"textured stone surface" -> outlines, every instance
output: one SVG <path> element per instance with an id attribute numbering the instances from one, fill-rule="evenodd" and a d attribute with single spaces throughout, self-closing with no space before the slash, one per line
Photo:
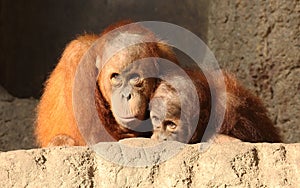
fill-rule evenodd
<path id="1" fill-rule="evenodd" d="M 38 101 L 34 99 L 19 99 L 12 96 L 8 93 L 0 86 L 0 151 L 4 151 L 20 149 L 27 149 L 35 147 L 35 142 L 33 136 L 33 125 L 35 114 L 35 108 Z"/>
<path id="2" fill-rule="evenodd" d="M 208 34 L 208 42 L 211 49 L 214 53 L 221 66 L 235 73 L 242 83 L 248 87 L 263 99 L 270 112 L 271 117 L 275 124 L 280 127 L 287 142 L 300 142 L 300 58 L 300 0 L 264 1 L 255 1 L 223 0 L 225 1 L 212 0 L 210 4 Z"/>
<path id="3" fill-rule="evenodd" d="M 186 146 L 181 152 L 165 162 L 139 167 L 128 167 L 116 164 L 111 162 L 105 158 L 101 157 L 91 150 L 85 147 L 54 148 L 13 151 L 0 153 L 0 187 L 62 187 L 77 187 L 81 186 L 88 187 L 297 187 L 300 183 L 300 144 L 253 144 L 238 142 L 240 143 L 232 143 L 214 144 L 207 150 L 201 152 L 199 144 Z M 115 149 L 120 149 L 122 143 L 132 147 L 145 147 L 143 155 L 149 157 L 145 160 L 152 158 L 147 153 L 147 143 L 153 146 L 153 143 L 145 139 L 129 139 L 125 142 L 117 143 L 112 147 Z M 157 156 L 162 157 L 171 150 L 166 149 L 162 149 Z M 107 150 L 107 156 L 113 157 L 113 153 Z M 125 160 L 133 160 L 137 158 L 128 158 Z M 126 149 L 122 151 L 126 154 Z M 103 143 L 109 145 L 112 143 Z"/>
<path id="4" fill-rule="evenodd" d="M 49 149 L 23 150 L 4 152 L 0 153 L 0 187 L 73 187 L 77 187 L 81 186 L 88 187 L 93 187 L 94 183 L 94 174 L 96 166 L 94 163 L 94 158 L 91 153 L 91 151 L 86 148 L 77 148 L 53 148 Z"/>

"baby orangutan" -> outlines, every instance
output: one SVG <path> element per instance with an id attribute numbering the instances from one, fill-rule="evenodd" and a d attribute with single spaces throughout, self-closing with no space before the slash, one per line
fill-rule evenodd
<path id="1" fill-rule="evenodd" d="M 221 109 L 225 110 L 224 120 L 222 122 L 221 127 L 209 127 L 213 132 L 208 132 L 206 136 L 206 140 L 213 136 L 213 133 L 218 133 L 214 139 L 217 143 L 222 142 L 242 141 L 253 142 L 280 142 L 281 140 L 277 128 L 273 126 L 272 122 L 267 116 L 267 112 L 260 100 L 245 89 L 241 85 L 237 83 L 236 79 L 224 72 L 224 80 L 226 89 L 225 98 L 216 95 L 214 106 L 210 101 L 212 96 L 207 83 L 203 74 L 197 71 L 186 71 L 192 80 L 196 88 L 198 96 L 196 98 L 190 93 L 192 85 L 188 84 L 186 78 L 173 75 L 172 82 L 168 84 L 166 81 L 162 81 L 156 90 L 150 104 L 150 115 L 154 130 L 151 139 L 162 141 L 171 140 L 186 143 L 200 143 L 203 138 L 210 116 L 214 119 L 219 118 Z M 217 82 L 210 88 L 213 92 L 221 88 Z M 196 108 L 200 108 L 199 122 L 197 123 L 197 117 Z M 187 110 L 182 111 L 182 106 L 188 106 Z M 195 100 L 199 100 L 199 106 L 195 106 Z M 181 89 L 176 91 L 174 86 Z"/>
<path id="2" fill-rule="evenodd" d="M 207 80 L 201 72 L 186 70 L 187 75 L 192 78 L 197 78 L 192 81 L 187 77 L 173 73 L 175 75 L 168 75 L 169 81 L 162 81 L 156 90 L 150 102 L 150 116 L 154 130 L 151 138 L 156 140 L 163 141 L 169 140 L 182 142 L 185 143 L 196 143 L 200 142 L 208 122 L 211 108 L 211 96 Z M 201 107 L 199 114 L 199 106 Z"/>

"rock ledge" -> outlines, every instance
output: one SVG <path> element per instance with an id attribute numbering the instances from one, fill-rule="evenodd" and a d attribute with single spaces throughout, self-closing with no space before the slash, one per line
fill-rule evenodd
<path id="1" fill-rule="evenodd" d="M 86 147 L 57 147 L 41 149 L 23 150 L 4 152 L 0 152 L 0 187 L 77 187 L 81 186 L 86 187 L 297 187 L 300 183 L 300 144 L 273 144 L 261 143 L 257 144 L 243 143 L 233 143 L 213 144 L 206 150 L 201 150 L 202 144 L 184 146 L 182 150 L 178 149 L 179 143 L 166 143 L 166 147 L 163 146 L 161 151 L 155 153 L 156 157 L 150 156 L 148 151 L 153 145 L 153 141 L 147 148 L 146 139 L 128 139 L 117 143 L 101 143 L 103 149 L 107 149 L 107 155 L 109 159 L 98 154 L 90 148 Z M 131 147 L 146 148 L 140 151 L 144 154 L 133 155 L 125 160 L 131 161 L 135 159 L 147 158 L 148 162 L 152 160 L 153 164 L 147 164 L 137 167 L 122 165 L 110 161 L 117 155 L 113 151 L 119 151 L 123 154 L 114 159 L 124 161 L 124 157 L 128 154 L 127 149 L 121 146 L 128 146 L 128 143 Z M 164 162 L 160 162 L 153 160 L 162 157 L 171 152 L 172 146 L 178 153 Z"/>

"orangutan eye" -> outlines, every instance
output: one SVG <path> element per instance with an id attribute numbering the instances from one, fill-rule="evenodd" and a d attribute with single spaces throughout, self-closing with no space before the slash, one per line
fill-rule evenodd
<path id="1" fill-rule="evenodd" d="M 122 80 L 119 74 L 117 73 L 113 73 L 113 75 L 112 73 L 110 77 L 111 83 L 112 85 L 116 87 L 118 87 L 122 85 Z"/>
<path id="2" fill-rule="evenodd" d="M 117 73 L 112 73 L 110 77 L 110 79 L 115 79 L 119 77 L 120 75 Z"/>
<path id="3" fill-rule="evenodd" d="M 159 121 L 159 118 L 156 116 L 152 116 L 151 119 L 155 122 Z"/>
<path id="4" fill-rule="evenodd" d="M 132 74 L 129 79 L 130 84 L 136 87 L 141 87 L 142 85 L 142 80 L 138 74 Z"/>
<path id="5" fill-rule="evenodd" d="M 167 128 L 168 129 L 172 131 L 174 131 L 177 127 L 177 125 L 172 121 L 165 121 L 164 124 Z"/>

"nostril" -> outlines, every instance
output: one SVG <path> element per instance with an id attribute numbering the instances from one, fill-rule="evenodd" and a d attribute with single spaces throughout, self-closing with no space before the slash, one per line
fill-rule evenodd
<path id="1" fill-rule="evenodd" d="M 131 94 L 128 94 L 127 98 L 126 96 L 127 100 L 129 100 L 131 99 Z"/>
<path id="2" fill-rule="evenodd" d="M 129 93 L 122 93 L 122 98 L 127 98 L 125 99 L 130 100 L 131 98 L 131 94 Z"/>

